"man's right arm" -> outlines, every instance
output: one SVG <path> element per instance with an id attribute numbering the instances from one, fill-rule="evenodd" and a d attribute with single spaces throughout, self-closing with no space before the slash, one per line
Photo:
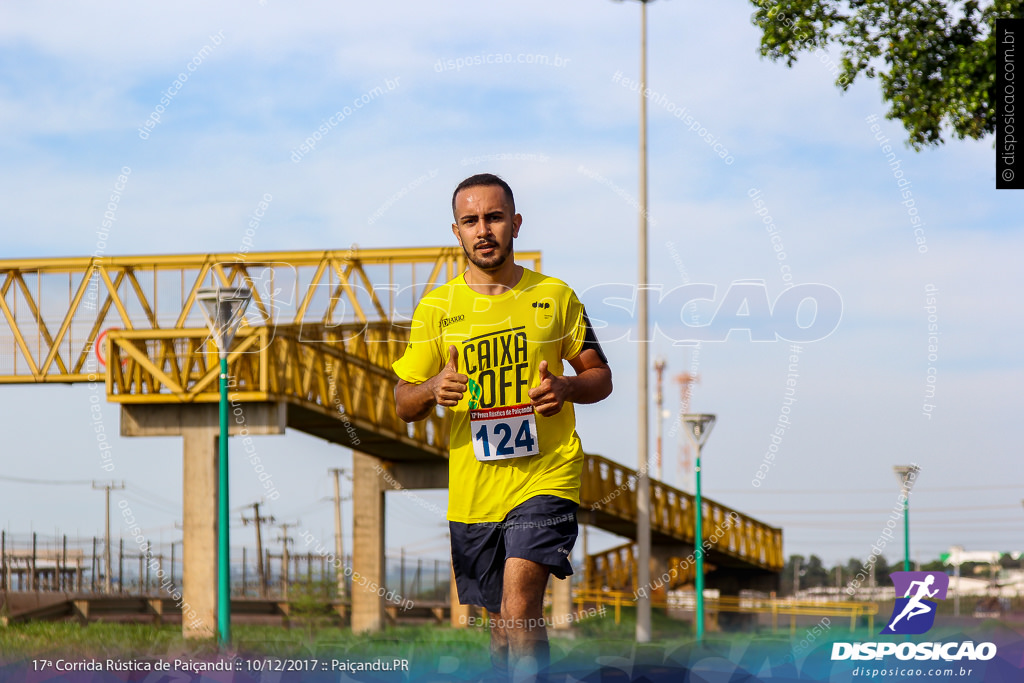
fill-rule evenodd
<path id="1" fill-rule="evenodd" d="M 399 380 L 395 390 L 396 412 L 400 419 L 406 422 L 418 421 L 427 417 L 436 405 L 452 407 L 458 404 L 467 388 L 468 377 L 458 372 L 457 348 L 453 345 L 449 347 L 449 361 L 438 374 L 426 381 L 418 384 Z"/>

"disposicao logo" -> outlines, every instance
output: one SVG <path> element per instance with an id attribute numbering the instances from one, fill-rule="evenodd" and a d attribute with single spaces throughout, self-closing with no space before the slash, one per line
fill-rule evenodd
<path id="1" fill-rule="evenodd" d="M 916 635 L 925 633 L 933 627 L 938 604 L 932 600 L 946 600 L 949 577 L 941 572 L 895 572 L 890 575 L 895 587 L 896 600 L 890 619 L 879 635 Z M 997 652 L 996 646 L 990 642 L 976 643 L 967 642 L 933 642 L 913 643 L 877 642 L 833 643 L 831 660 L 879 660 L 893 655 L 900 660 L 932 660 L 955 661 L 963 659 L 972 661 L 993 659 Z"/>
<path id="2" fill-rule="evenodd" d="M 948 588 L 949 577 L 941 572 L 912 572 L 895 572 L 890 575 L 895 586 L 895 593 L 897 597 L 889 623 L 879 634 L 885 635 L 892 634 L 908 634 L 913 635 L 922 634 L 932 629 L 938 604 L 930 599 L 945 600 Z"/>

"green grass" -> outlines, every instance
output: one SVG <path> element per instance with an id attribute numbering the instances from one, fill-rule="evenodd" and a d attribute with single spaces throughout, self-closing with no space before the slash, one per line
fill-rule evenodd
<path id="1" fill-rule="evenodd" d="M 329 661 L 333 659 L 359 661 L 405 659 L 419 671 L 485 671 L 490 667 L 489 636 L 485 629 L 456 629 L 434 626 L 404 626 L 389 628 L 377 634 L 353 635 L 350 630 L 334 627 L 312 629 L 241 625 L 233 628 L 232 654 L 251 659 L 266 657 L 278 659 Z M 184 640 L 180 626 L 158 626 L 139 624 L 93 623 L 83 627 L 73 623 L 46 622 L 16 625 L 0 629 L 0 667 L 42 659 L 89 660 L 211 660 L 219 653 L 214 640 Z"/>
<path id="2" fill-rule="evenodd" d="M 216 652 L 216 645 L 212 640 L 186 641 L 181 637 L 181 626 L 167 626 L 159 627 L 143 624 L 94 623 L 84 627 L 68 622 L 32 622 L 0 628 L 0 658 L 7 660 L 18 658 L 43 657 L 52 654 L 58 654 L 68 657 L 105 657 L 161 655 L 180 653 L 199 656 Z"/>
<path id="3" fill-rule="evenodd" d="M 291 628 L 240 625 L 233 628 L 233 650 L 240 654 L 300 658 L 383 657 L 405 657 L 419 662 L 436 660 L 439 654 L 459 657 L 467 661 L 487 652 L 488 634 L 482 629 L 455 629 L 432 626 L 404 626 L 389 628 L 377 634 L 354 635 L 350 630 L 336 627 L 306 628 L 301 624 Z M 54 656 L 69 658 L 162 658 L 184 656 L 199 658 L 217 653 L 215 640 L 184 639 L 178 625 L 157 626 L 144 624 L 93 623 L 83 627 L 71 622 L 35 622 L 0 628 L 0 659 L 7 661 Z"/>
<path id="4" fill-rule="evenodd" d="M 355 635 L 349 629 L 329 625 L 317 615 L 293 619 L 292 627 L 236 625 L 233 629 L 233 650 L 241 654 L 299 658 L 404 657 L 419 663 L 436 662 L 441 656 L 454 657 L 467 662 L 487 660 L 489 637 L 487 629 L 479 627 L 455 629 L 436 625 L 390 627 L 378 633 Z M 218 652 L 214 640 L 185 640 L 178 625 L 123 624 L 96 622 L 83 626 L 70 622 L 32 622 L 0 628 L 0 658 L 7 660 L 55 656 L 87 658 L 206 656 Z M 631 650 L 635 634 L 635 610 L 623 608 L 621 624 L 615 625 L 613 612 L 580 621 L 574 625 L 571 636 L 555 630 L 550 631 L 554 654 L 575 649 L 581 641 L 599 641 L 624 654 Z M 691 640 L 689 624 L 669 619 L 656 611 L 653 617 L 655 639 Z"/>
<path id="5" fill-rule="evenodd" d="M 444 669 L 445 659 L 471 666 L 487 666 L 489 635 L 487 629 L 479 627 L 456 629 L 437 625 L 389 627 L 379 633 L 355 635 L 348 629 L 331 625 L 312 610 L 308 616 L 293 619 L 292 627 L 236 625 L 233 629 L 233 652 L 243 655 L 287 658 L 334 659 L 403 658 L 434 671 Z M 214 640 L 185 640 L 178 625 L 123 624 L 95 622 L 84 627 L 72 622 L 33 622 L 0 628 L 0 663 L 56 656 L 67 658 L 203 658 L 218 653 Z M 552 646 L 552 660 L 593 662 L 596 655 L 631 657 L 635 648 L 636 609 L 623 608 L 620 623 L 616 625 L 613 611 L 576 622 L 570 632 L 549 629 Z M 654 609 L 652 616 L 652 648 L 664 652 L 693 646 L 692 624 L 667 618 L 663 612 Z M 733 634 L 709 631 L 706 635 L 706 647 L 728 647 L 729 643 L 771 642 L 786 648 L 807 634 L 802 626 L 792 638 L 785 626 L 776 635 L 769 632 Z M 866 631 L 866 624 L 851 635 L 847 620 L 833 620 L 831 629 L 818 640 L 818 644 L 834 640 L 873 639 L 880 626 L 876 619 L 874 634 Z M 983 630 L 1007 628 L 995 620 L 984 623 Z"/>
<path id="6" fill-rule="evenodd" d="M 379 633 L 355 635 L 349 629 L 331 625 L 325 619 L 313 613 L 293 619 L 291 627 L 237 625 L 233 627 L 233 649 L 238 653 L 270 656 L 324 658 L 354 654 L 385 657 L 402 656 L 422 660 L 425 653 L 471 658 L 487 651 L 489 636 L 487 628 L 475 627 L 456 629 L 438 625 L 389 627 Z M 198 657 L 217 653 L 216 643 L 212 640 L 183 639 L 178 625 L 123 624 L 96 622 L 83 626 L 70 622 L 31 622 L 0 628 L 0 657 L 40 657 L 59 654 L 66 657 L 163 657 L 181 655 Z M 613 610 L 576 622 L 570 633 L 549 629 L 554 651 L 575 649 L 580 641 L 604 642 L 614 650 L 629 653 L 635 639 L 636 611 L 632 608 L 622 608 L 620 624 L 616 624 Z M 687 622 L 670 619 L 657 609 L 652 615 L 653 641 L 671 644 L 682 644 L 693 640 L 692 625 Z M 727 639 L 735 636 L 708 632 L 708 638 Z"/>

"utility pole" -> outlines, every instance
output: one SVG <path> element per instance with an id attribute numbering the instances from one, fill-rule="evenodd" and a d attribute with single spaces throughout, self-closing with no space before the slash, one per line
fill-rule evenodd
<path id="1" fill-rule="evenodd" d="M 666 365 L 665 359 L 659 356 L 655 358 L 654 365 L 654 369 L 656 373 L 656 388 L 655 392 L 656 416 L 656 449 L 655 472 L 655 480 L 662 481 L 662 444 L 663 440 L 662 436 L 664 415 L 663 414 L 663 375 Z"/>
<path id="2" fill-rule="evenodd" d="M 288 544 L 293 541 L 288 535 L 288 529 L 297 526 L 299 522 L 298 520 L 294 523 L 281 523 L 279 525 L 282 530 L 282 534 L 277 540 L 282 541 L 283 545 L 282 561 L 283 565 L 282 571 L 283 591 L 283 599 L 287 601 L 288 597 L 289 571 L 289 559 Z"/>
<path id="3" fill-rule="evenodd" d="M 111 576 L 111 565 L 112 561 L 111 557 L 110 536 L 110 494 L 111 490 L 122 490 L 126 487 L 124 481 L 119 485 L 112 481 L 109 484 L 99 485 L 94 481 L 91 486 L 95 490 L 105 490 L 106 509 L 105 514 L 105 576 L 104 591 L 108 594 L 112 593 Z"/>
<path id="4" fill-rule="evenodd" d="M 344 567 L 342 515 L 341 502 L 349 498 L 341 498 L 340 476 L 344 475 L 348 478 L 346 469 L 333 468 L 329 470 L 334 476 L 335 549 L 336 564 L 338 568 L 337 577 L 337 594 L 339 600 L 344 600 L 346 596 L 346 585 Z"/>
<path id="5" fill-rule="evenodd" d="M 680 416 L 684 415 L 689 413 L 689 407 L 692 394 L 692 384 L 700 382 L 700 375 L 693 375 L 688 372 L 684 372 L 675 376 L 675 381 L 680 385 L 681 393 L 681 401 Z M 688 484 L 689 477 L 692 470 L 690 456 L 689 443 L 689 439 L 682 439 L 680 443 L 680 455 L 682 475 L 681 489 L 686 490 L 691 488 Z"/>
<path id="6" fill-rule="evenodd" d="M 590 513 L 584 513 L 583 519 L 581 519 L 582 535 L 583 567 L 583 586 L 584 590 L 589 590 L 592 578 L 588 569 L 588 535 L 590 519 Z"/>
<path id="7" fill-rule="evenodd" d="M 266 517 L 262 517 L 259 512 L 260 503 L 252 503 L 254 511 L 254 517 L 250 519 L 243 516 L 242 520 L 244 525 L 248 526 L 251 523 L 255 525 L 257 549 L 258 555 L 258 572 L 260 588 L 260 597 L 265 599 L 267 586 L 264 564 L 264 556 L 261 535 L 261 522 L 267 522 L 272 524 L 277 520 L 272 516 Z"/>

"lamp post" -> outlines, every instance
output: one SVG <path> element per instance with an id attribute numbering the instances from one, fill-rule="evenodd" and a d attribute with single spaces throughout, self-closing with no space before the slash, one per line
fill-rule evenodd
<path id="1" fill-rule="evenodd" d="M 912 465 L 894 466 L 894 470 L 900 482 L 901 490 L 901 496 L 903 500 L 904 532 L 904 557 L 903 570 L 909 572 L 910 570 L 909 519 L 909 496 L 913 485 L 920 469 L 919 465 L 913 464 Z"/>
<path id="2" fill-rule="evenodd" d="M 961 588 L 960 583 L 960 570 L 962 562 L 963 546 L 951 546 L 950 553 L 942 555 L 944 564 L 952 564 L 954 567 L 954 577 L 955 581 L 954 596 L 954 616 L 959 618 L 960 612 L 960 592 Z"/>
<path id="3" fill-rule="evenodd" d="M 220 428 L 218 470 L 218 576 L 217 607 L 218 641 L 221 646 L 227 646 L 231 641 L 230 624 L 230 574 L 228 456 L 228 368 L 227 363 L 228 351 L 251 297 L 251 291 L 245 288 L 227 288 L 216 287 L 200 289 L 197 296 L 201 309 L 218 349 L 220 366 L 219 385 L 220 392 L 219 407 Z"/>
<path id="4" fill-rule="evenodd" d="M 704 598 L 703 594 L 704 582 L 703 512 L 701 493 L 701 460 L 702 448 L 708 437 L 716 421 L 716 416 L 712 414 L 684 414 L 683 420 L 688 429 L 688 435 L 693 442 L 696 450 L 695 477 L 695 525 L 694 540 L 696 564 L 695 590 L 696 594 L 696 641 L 701 643 L 704 633 Z"/>

